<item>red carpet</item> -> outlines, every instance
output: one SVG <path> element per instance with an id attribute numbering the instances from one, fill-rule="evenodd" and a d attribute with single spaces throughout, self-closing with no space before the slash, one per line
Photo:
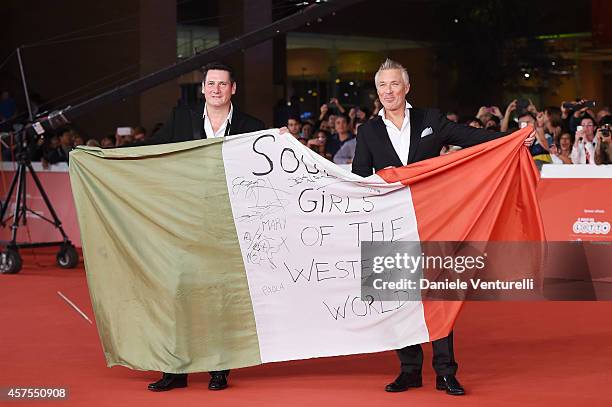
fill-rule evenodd
<path id="1" fill-rule="evenodd" d="M 397 394 L 384 393 L 383 388 L 399 370 L 394 352 L 273 364 L 233 371 L 230 377 L 230 389 L 220 392 L 207 391 L 207 374 L 190 375 L 189 388 L 154 394 L 146 390 L 147 383 L 158 379 L 158 373 L 133 371 L 120 367 L 106 368 L 96 329 L 65 303 L 56 292 L 61 291 L 93 320 L 83 267 L 73 270 L 58 270 L 51 251 L 38 251 L 36 256 L 24 249 L 24 269 L 18 275 L 0 275 L 0 387 L 64 386 L 69 388 L 70 397 L 60 405 L 91 406 L 199 406 L 226 405 L 289 406 L 345 405 L 358 406 L 446 406 L 451 405 L 488 406 L 612 406 L 610 370 L 612 360 L 612 302 L 520 303 L 467 303 L 455 329 L 456 354 L 460 367 L 458 377 L 469 393 L 463 397 L 451 397 L 434 389 L 434 375 L 430 366 L 431 348 L 426 344 L 424 387 Z M 32 401 L 14 405 L 40 405 Z"/>

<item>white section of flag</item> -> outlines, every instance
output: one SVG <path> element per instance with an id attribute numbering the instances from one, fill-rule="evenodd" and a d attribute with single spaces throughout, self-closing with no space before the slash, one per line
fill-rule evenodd
<path id="1" fill-rule="evenodd" d="M 417 223 L 409 187 L 398 184 L 387 184 L 375 175 L 365 180 L 342 169 L 304 147 L 290 135 L 268 130 L 257 133 L 258 137 L 230 137 L 223 144 L 223 157 L 233 214 L 246 270 L 256 323 L 262 362 L 268 362 L 381 351 L 400 348 L 409 344 L 428 342 L 429 338 L 421 302 L 376 302 L 369 304 L 360 300 L 360 248 L 357 240 L 370 241 L 394 240 L 419 241 Z"/>

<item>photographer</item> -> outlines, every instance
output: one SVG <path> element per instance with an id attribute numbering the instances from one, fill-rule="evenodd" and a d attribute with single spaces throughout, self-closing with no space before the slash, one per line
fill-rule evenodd
<path id="1" fill-rule="evenodd" d="M 523 99 L 516 99 L 510 102 L 506 109 L 505 113 L 502 117 L 498 107 L 495 115 L 501 119 L 500 124 L 500 131 L 505 132 L 509 130 L 512 126 L 511 125 L 512 114 L 516 114 L 518 119 L 525 114 L 531 114 L 533 118 L 535 124 L 535 119 L 538 113 L 538 111 L 530 100 L 522 98 Z"/>
<path id="2" fill-rule="evenodd" d="M 503 117 L 498 106 L 491 106 L 489 107 L 485 106 L 481 106 L 475 118 L 478 118 L 485 128 L 487 128 L 486 124 L 494 117 L 502 121 Z"/>
<path id="3" fill-rule="evenodd" d="M 595 164 L 595 152 L 597 148 L 597 141 L 595 138 L 595 122 L 593 118 L 588 115 L 582 118 L 575 134 L 575 141 L 571 156 L 572 162 L 575 164 Z"/>
<path id="4" fill-rule="evenodd" d="M 564 124 L 561 117 L 562 115 L 561 111 L 558 107 L 551 106 L 544 108 L 545 120 L 545 127 L 546 133 L 552 135 L 554 141 L 558 141 L 559 138 L 564 131 Z"/>
<path id="5" fill-rule="evenodd" d="M 612 116 L 612 114 L 609 107 L 605 106 L 604 105 L 597 113 L 596 120 L 597 118 L 597 122 L 600 126 L 606 123 L 608 123 L 603 120 L 608 116 Z"/>
<path id="6" fill-rule="evenodd" d="M 569 116 L 569 120 L 568 124 L 570 132 L 575 133 L 581 124 L 581 120 L 586 116 L 594 118 L 597 117 L 592 109 L 595 107 L 595 101 L 581 99 L 574 102 L 563 102 L 562 107 L 562 111 L 566 110 L 565 114 Z M 593 123 L 596 123 L 594 119 L 593 119 Z"/>
<path id="7" fill-rule="evenodd" d="M 317 124 L 317 128 L 323 128 L 327 130 L 333 131 L 335 124 L 335 120 L 338 114 L 344 114 L 346 111 L 344 107 L 340 104 L 337 98 L 331 98 L 327 104 L 323 104 L 320 108 L 320 113 L 319 118 Z M 327 121 L 327 126 L 323 125 Z"/>
<path id="8" fill-rule="evenodd" d="M 323 157 L 327 158 L 326 156 L 326 152 L 325 148 L 327 140 L 329 136 L 328 132 L 320 129 L 316 133 L 315 137 L 307 141 L 307 146 L 312 150 Z"/>
<path id="9" fill-rule="evenodd" d="M 605 116 L 602 120 L 602 126 L 597 130 L 596 135 L 597 145 L 595 151 L 595 164 L 600 165 L 607 165 L 612 164 L 612 116 Z"/>
<path id="10" fill-rule="evenodd" d="M 551 159 L 553 164 L 573 164 L 571 157 L 572 148 L 573 142 L 572 137 L 570 133 L 563 133 L 558 140 L 558 144 L 553 144 L 550 148 L 550 153 Z"/>
<path id="11" fill-rule="evenodd" d="M 348 115 L 349 119 L 350 119 L 349 126 L 352 132 L 356 134 L 356 128 L 359 123 L 364 123 L 368 114 L 363 109 L 358 106 L 350 108 Z"/>

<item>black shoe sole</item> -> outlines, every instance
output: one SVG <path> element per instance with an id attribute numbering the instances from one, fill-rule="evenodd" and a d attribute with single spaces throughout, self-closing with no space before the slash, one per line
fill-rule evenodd
<path id="1" fill-rule="evenodd" d="M 208 387 L 208 390 L 214 391 L 218 391 L 226 389 L 228 386 L 229 385 L 224 385 L 226 386 L 214 388 Z"/>
<path id="2" fill-rule="evenodd" d="M 160 388 L 156 388 L 148 387 L 147 390 L 154 392 L 163 392 L 172 390 L 178 388 L 183 388 L 187 387 L 187 384 L 183 384 L 185 385 L 174 385 L 170 387 Z"/>
<path id="3" fill-rule="evenodd" d="M 465 395 L 466 394 L 465 391 L 464 391 L 460 393 L 452 393 L 447 391 L 446 387 L 442 387 L 436 386 L 436 389 L 440 391 L 445 391 L 448 395 L 457 396 Z"/>
<path id="4" fill-rule="evenodd" d="M 422 382 L 421 384 L 417 384 L 409 385 L 405 387 L 394 390 L 386 388 L 385 389 L 386 392 L 394 393 L 399 392 L 403 392 L 408 390 L 411 388 L 418 388 L 422 387 Z"/>

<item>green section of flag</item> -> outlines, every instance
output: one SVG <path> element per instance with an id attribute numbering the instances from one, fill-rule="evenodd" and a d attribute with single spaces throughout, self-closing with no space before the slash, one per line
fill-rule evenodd
<path id="1" fill-rule="evenodd" d="M 256 328 L 246 275 L 234 224 L 228 193 L 222 154 L 222 141 L 214 139 L 147 147 L 104 150 L 93 148 L 79 148 L 70 154 L 70 177 L 78 215 L 89 287 L 99 332 L 108 365 L 121 365 L 136 369 L 178 373 L 216 370 L 261 364 Z"/>

